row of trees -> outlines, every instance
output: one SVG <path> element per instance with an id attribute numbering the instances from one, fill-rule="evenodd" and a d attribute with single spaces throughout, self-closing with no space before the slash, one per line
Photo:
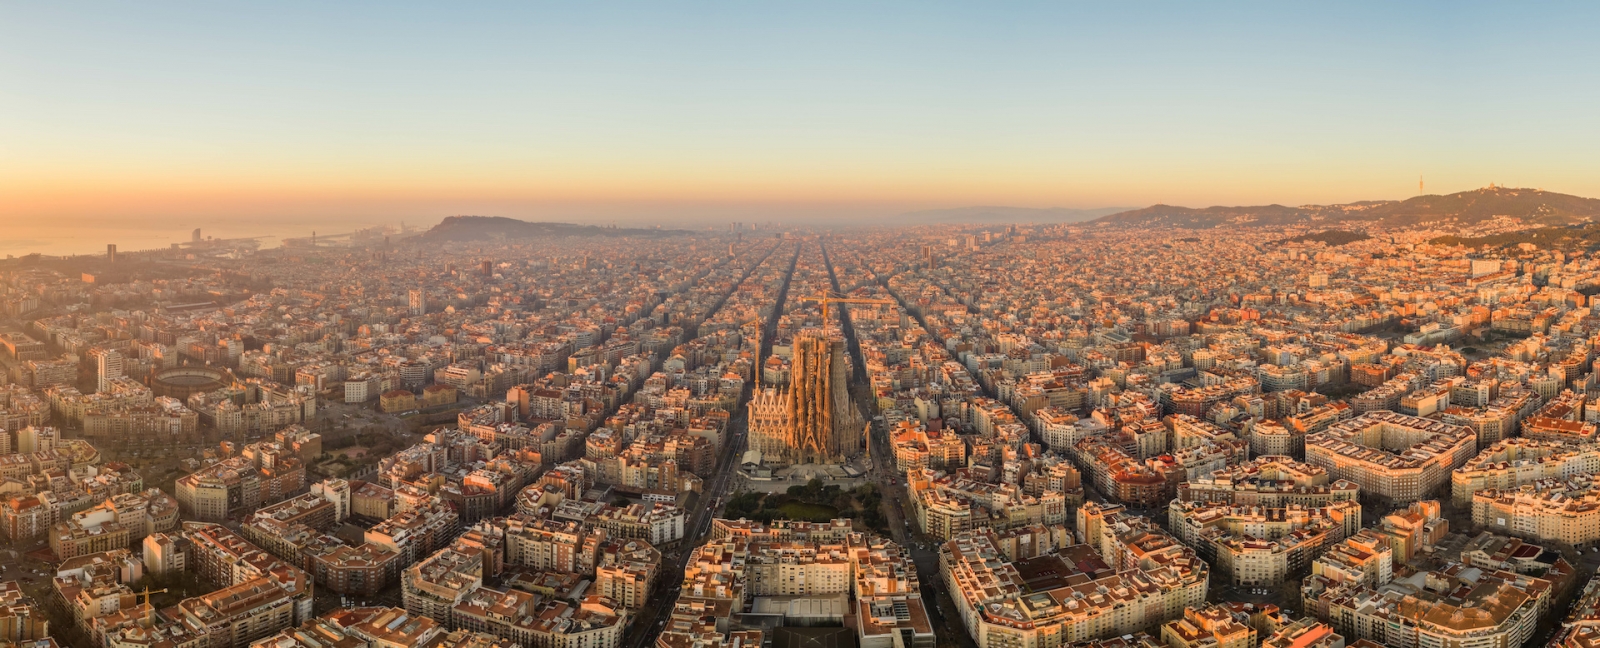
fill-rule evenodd
<path id="1" fill-rule="evenodd" d="M 881 495 L 874 484 L 866 484 L 847 490 L 835 485 L 824 485 L 820 479 L 813 478 L 807 484 L 791 486 L 786 492 L 767 494 L 751 491 L 740 492 L 731 498 L 725 508 L 725 515 L 731 518 L 744 518 L 766 522 L 776 519 L 792 519 L 785 510 L 794 511 L 803 508 L 792 505 L 797 504 L 813 507 L 827 507 L 837 512 L 837 517 L 856 519 L 867 527 L 877 531 L 886 531 L 886 521 L 881 510 Z"/>

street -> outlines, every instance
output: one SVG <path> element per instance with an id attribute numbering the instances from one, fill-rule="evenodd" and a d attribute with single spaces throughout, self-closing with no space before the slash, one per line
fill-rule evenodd
<path id="1" fill-rule="evenodd" d="M 742 454 L 748 430 L 747 404 L 753 393 L 753 386 L 746 386 L 730 422 L 729 434 L 722 448 L 712 480 L 699 495 L 685 527 L 685 536 L 671 552 L 663 551 L 665 564 L 653 587 L 650 600 L 662 603 L 642 608 L 631 621 L 623 643 L 630 648 L 640 648 L 651 644 L 670 617 L 683 580 L 686 564 L 698 546 L 703 543 L 711 523 L 727 500 L 738 469 L 737 463 Z M 764 325 L 755 370 L 760 371 L 761 361 L 770 352 L 771 342 L 787 294 L 788 282 L 799 256 L 798 245 L 783 284 L 779 290 L 771 316 Z M 706 314 L 702 321 L 714 314 L 727 299 L 726 294 Z M 767 260 L 764 256 L 762 262 L 752 265 L 740 282 L 747 278 Z"/>

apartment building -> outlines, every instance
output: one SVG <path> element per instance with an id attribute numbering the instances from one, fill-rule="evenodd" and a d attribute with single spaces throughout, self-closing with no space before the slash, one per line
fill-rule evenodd
<path id="1" fill-rule="evenodd" d="M 890 433 L 895 455 L 897 469 L 903 472 L 925 468 L 947 471 L 966 466 L 966 443 L 957 435 L 949 431 L 929 431 L 920 421 L 901 421 Z"/>
<path id="2" fill-rule="evenodd" d="M 1373 529 L 1364 529 L 1334 545 L 1312 562 L 1310 579 L 1323 579 L 1325 588 L 1346 585 L 1374 587 L 1387 582 L 1393 577 L 1394 554 L 1388 537 Z"/>
<path id="3" fill-rule="evenodd" d="M 1154 506 L 1166 501 L 1172 494 L 1167 477 L 1137 458 L 1109 437 L 1101 436 L 1084 439 L 1074 446 L 1074 458 L 1095 486 L 1105 495 L 1118 501 L 1143 506 Z"/>
<path id="4" fill-rule="evenodd" d="M 1424 648 L 1434 646 L 1503 646 L 1507 648 L 1522 646 L 1532 639 L 1550 605 L 1554 587 L 1551 581 L 1504 571 L 1486 570 L 1454 562 L 1439 571 L 1422 571 L 1394 579 L 1380 587 L 1356 586 L 1331 589 L 1320 594 L 1317 608 L 1326 608 L 1326 622 L 1346 638 L 1363 639 L 1392 648 Z"/>
<path id="5" fill-rule="evenodd" d="M 563 600 L 545 600 L 526 592 L 479 587 L 467 595 L 452 611 L 452 626 L 470 631 L 500 636 L 523 646 L 534 646 L 542 648 L 620 648 L 627 615 L 625 611 L 612 608 L 598 596 L 590 596 L 580 603 Z"/>
<path id="6" fill-rule="evenodd" d="M 629 609 L 639 609 L 647 606 L 650 592 L 660 571 L 661 552 L 642 540 L 631 540 L 608 542 L 601 547 L 599 563 L 595 571 L 594 592 L 602 596 L 617 601 L 619 605 Z"/>
<path id="7" fill-rule="evenodd" d="M 840 519 L 827 524 L 786 523 L 770 526 L 718 519 L 719 537 L 694 550 L 686 566 L 681 597 L 668 627 L 661 636 L 662 645 L 694 645 L 694 637 L 725 633 L 728 629 L 719 622 L 715 628 L 706 628 L 698 622 L 709 614 L 721 617 L 767 597 L 847 597 L 857 617 L 856 638 L 858 645 L 879 648 L 901 645 L 911 648 L 933 648 L 937 642 L 910 557 L 901 547 L 885 539 L 850 530 L 849 522 Z M 741 641 L 750 637 L 727 633 Z"/>
<path id="8" fill-rule="evenodd" d="M 1292 574 L 1305 569 L 1325 550 L 1361 529 L 1361 506 L 1355 501 L 1332 502 L 1328 506 L 1311 508 L 1299 505 L 1276 508 L 1174 500 L 1169 507 L 1169 527 L 1180 540 L 1198 548 L 1203 557 L 1213 561 L 1214 568 L 1236 585 L 1253 587 L 1278 585 Z"/>
<path id="9" fill-rule="evenodd" d="M 306 488 L 305 466 L 297 454 L 274 442 L 262 442 L 243 447 L 239 456 L 233 457 L 180 478 L 174 484 L 174 493 L 182 509 L 189 518 L 205 521 L 218 521 L 241 517 L 267 504 L 275 503 Z"/>
<path id="10" fill-rule="evenodd" d="M 580 566 L 581 553 L 588 534 L 579 522 L 530 517 L 519 515 L 507 519 L 506 542 L 506 559 L 508 564 L 524 566 L 534 570 L 567 573 L 577 573 L 581 571 Z"/>
<path id="11" fill-rule="evenodd" d="M 1308 617 L 1290 623 L 1265 636 L 1260 644 L 1261 648 L 1345 648 L 1346 644 L 1344 637 L 1336 632 L 1333 627 Z M 1378 648 L 1376 644 L 1366 643 L 1359 648 Z"/>
<path id="12" fill-rule="evenodd" d="M 1271 421 L 1260 421 L 1251 426 L 1248 436 L 1252 455 L 1260 456 L 1304 457 L 1306 433 L 1302 431 L 1285 426 L 1279 422 Z"/>
<path id="13" fill-rule="evenodd" d="M 1265 456 L 1193 478 L 1179 485 L 1177 490 L 1178 500 L 1197 501 L 1280 508 L 1292 505 L 1319 507 L 1342 501 L 1356 501 L 1361 486 L 1348 480 L 1331 480 L 1325 468 L 1297 461 L 1285 456 Z"/>
<path id="14" fill-rule="evenodd" d="M 1451 474 L 1453 498 L 1458 505 L 1468 505 L 1476 492 L 1489 489 L 1505 491 L 1516 490 L 1519 486 L 1546 480 L 1566 480 L 1600 472 L 1600 446 L 1571 444 L 1514 437 L 1490 445 Z"/>
<path id="15" fill-rule="evenodd" d="M 482 584 L 484 555 L 482 551 L 474 550 L 460 551 L 450 548 L 446 548 L 405 569 L 401 577 L 401 589 L 403 605 L 407 612 L 413 615 L 430 618 L 441 624 L 451 624 L 454 607 Z"/>
<path id="16" fill-rule="evenodd" d="M 605 530 L 611 537 L 644 539 L 657 547 L 677 542 L 684 537 L 687 514 L 682 508 L 664 503 L 649 503 L 635 503 L 620 507 L 608 506 L 590 519 L 589 523 L 595 528 Z"/>
<path id="17" fill-rule="evenodd" d="M 1586 417 L 1587 394 L 1568 390 L 1543 404 L 1533 415 L 1522 419 L 1522 436 L 1533 440 L 1575 444 L 1595 442 L 1600 434 L 1600 426 Z"/>
<path id="18" fill-rule="evenodd" d="M 400 512 L 369 528 L 364 533 L 364 542 L 382 547 L 399 554 L 402 564 L 412 564 L 445 546 L 456 534 L 459 529 L 459 516 L 453 508 L 438 498 L 434 497 L 424 501 L 418 508 Z"/>
<path id="19" fill-rule="evenodd" d="M 1029 493 L 1027 489 L 1010 483 L 993 483 L 949 476 L 939 476 L 928 469 L 908 474 L 914 516 L 924 533 L 944 540 L 964 531 L 984 528 L 1002 530 L 1037 524 L 1062 524 L 1068 519 L 1068 493 L 1064 490 L 1039 489 L 1037 495 Z"/>
<path id="20" fill-rule="evenodd" d="M 1257 648 L 1257 630 L 1249 624 L 1249 614 L 1237 611 L 1225 604 L 1214 604 L 1198 607 L 1186 607 L 1181 618 L 1161 624 L 1160 635 L 1163 643 L 1170 648 Z"/>
<path id="21" fill-rule="evenodd" d="M 1118 513 L 1119 507 L 1104 508 L 1088 503 L 1079 519 L 1079 529 L 1114 551 L 1109 555 L 1091 545 L 1073 545 L 1050 555 L 1019 561 L 1007 561 L 987 531 L 963 533 L 940 547 L 940 574 L 954 599 L 957 612 L 979 648 L 1051 646 L 1143 632 L 1156 632 L 1163 623 L 1179 617 L 1185 607 L 1204 605 L 1208 567 L 1185 548 L 1170 539 L 1162 545 L 1158 529 Z M 1133 546 L 1138 558 L 1124 555 Z"/>
<path id="22" fill-rule="evenodd" d="M 146 646 L 159 639 L 171 640 L 173 646 L 217 648 L 246 648 L 255 642 L 312 619 L 311 579 L 302 571 L 275 558 L 220 525 L 190 522 L 183 524 L 194 571 L 220 588 L 207 594 L 182 600 L 170 614 L 153 615 L 144 605 L 123 609 L 97 621 L 96 627 L 108 646 Z M 140 621 L 147 618 L 155 621 L 154 625 Z"/>
<path id="23" fill-rule="evenodd" d="M 1467 462 L 1475 454 L 1477 435 L 1469 428 L 1382 410 L 1370 412 L 1307 437 L 1306 446 L 1307 463 L 1325 467 L 1332 478 L 1348 480 L 1359 484 L 1364 492 L 1398 501 L 1413 501 L 1424 498 L 1449 480 L 1451 471 Z"/>
<path id="24" fill-rule="evenodd" d="M 51 549 L 58 559 L 63 560 L 83 555 L 126 548 L 132 543 L 152 534 L 175 530 L 179 522 L 177 503 L 160 489 L 150 489 L 140 494 L 125 493 L 117 495 L 92 508 L 78 512 L 53 526 L 49 539 Z"/>
<path id="25" fill-rule="evenodd" d="M 1509 489 L 1486 489 L 1472 493 L 1471 504 L 1474 523 L 1496 533 L 1570 544 L 1577 546 L 1588 546 L 1600 540 L 1600 475 L 1580 475 L 1569 480 L 1549 479 L 1535 481 Z"/>

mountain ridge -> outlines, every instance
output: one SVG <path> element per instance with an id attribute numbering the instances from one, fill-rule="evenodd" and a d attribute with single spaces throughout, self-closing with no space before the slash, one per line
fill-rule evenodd
<path id="1" fill-rule="evenodd" d="M 1122 207 L 1088 208 L 1089 209 L 1056 207 L 1046 208 L 1034 208 L 991 205 L 922 210 L 903 212 L 890 220 L 905 220 L 923 223 L 958 224 L 1069 223 L 1085 222 L 1107 215 L 1129 211 L 1134 208 Z"/>
<path id="2" fill-rule="evenodd" d="M 1442 195 L 1424 195 L 1402 200 L 1367 201 L 1330 205 L 1306 205 L 1291 207 L 1277 204 L 1256 206 L 1218 206 L 1194 208 L 1161 204 L 1099 217 L 1089 223 L 1099 226 L 1139 227 L 1173 227 L 1181 229 L 1207 229 L 1225 226 L 1284 226 L 1310 224 L 1325 226 L 1341 223 L 1369 223 L 1387 226 L 1411 226 L 1427 223 L 1471 225 L 1502 216 L 1521 218 L 1530 225 L 1565 225 L 1600 220 L 1600 200 L 1536 189 L 1491 186 L 1485 188 Z"/>
<path id="3" fill-rule="evenodd" d="M 494 216 L 459 215 L 447 217 L 428 231 L 415 238 L 420 241 L 466 241 L 539 237 L 617 237 L 628 236 L 659 237 L 689 234 L 688 230 L 644 228 L 623 228 L 544 221 L 524 221 L 507 217 Z"/>

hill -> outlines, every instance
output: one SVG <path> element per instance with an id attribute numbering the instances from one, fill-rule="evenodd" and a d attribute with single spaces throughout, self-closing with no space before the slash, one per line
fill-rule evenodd
<path id="1" fill-rule="evenodd" d="M 1424 195 L 1401 201 L 1365 201 L 1347 204 L 1288 207 L 1280 205 L 1195 208 L 1161 205 L 1104 216 L 1092 222 L 1105 226 L 1204 229 L 1226 226 L 1275 226 L 1321 223 L 1367 223 L 1395 227 L 1429 224 L 1443 226 L 1476 224 L 1499 216 L 1519 217 L 1531 225 L 1565 225 L 1600 220 L 1600 200 L 1540 190 L 1491 186 L 1486 188 L 1446 195 Z"/>
<path id="2" fill-rule="evenodd" d="M 1354 232 L 1342 230 L 1327 230 L 1315 233 L 1309 233 L 1285 239 L 1279 242 L 1285 243 L 1308 242 L 1321 242 L 1330 246 L 1337 246 L 1373 238 L 1369 235 L 1361 232 Z"/>
<path id="3" fill-rule="evenodd" d="M 1031 208 L 1000 206 L 973 206 L 959 208 L 924 210 L 904 213 L 890 219 L 915 223 L 970 224 L 1055 223 L 1073 223 L 1089 221 L 1102 216 L 1127 211 L 1127 207 L 1118 207 L 1083 209 L 1069 208 Z"/>
<path id="4" fill-rule="evenodd" d="M 1157 204 L 1150 207 L 1104 216 L 1092 222 L 1113 225 L 1135 227 L 1166 227 L 1186 229 L 1205 229 L 1228 225 L 1244 226 L 1259 225 L 1288 225 L 1301 223 L 1310 220 L 1311 214 L 1303 208 L 1274 205 L 1246 207 L 1232 207 L 1216 206 L 1205 208 L 1193 208 Z"/>
<path id="5" fill-rule="evenodd" d="M 423 242 L 466 241 L 544 237 L 621 237 L 625 236 L 660 237 L 688 234 L 686 230 L 604 227 L 555 222 L 532 222 L 493 216 L 449 216 L 426 232 L 412 239 Z"/>
<path id="6" fill-rule="evenodd" d="M 1591 252 L 1600 249 L 1600 223 L 1579 226 L 1547 227 L 1501 233 L 1480 237 L 1441 236 L 1431 239 L 1430 243 L 1445 245 L 1460 245 L 1473 248 L 1486 246 L 1490 248 L 1511 248 L 1527 242 L 1544 249 Z"/>

